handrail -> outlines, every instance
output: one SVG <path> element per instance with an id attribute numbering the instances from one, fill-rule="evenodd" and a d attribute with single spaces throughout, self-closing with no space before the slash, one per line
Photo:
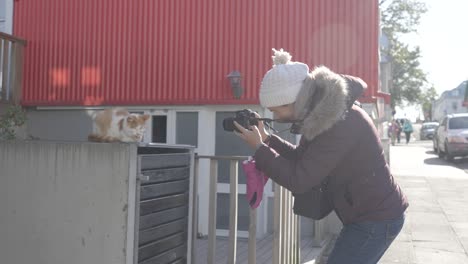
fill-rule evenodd
<path id="1" fill-rule="evenodd" d="M 199 163 L 200 159 L 208 159 L 210 163 L 209 188 L 208 245 L 207 264 L 213 264 L 216 260 L 216 222 L 218 165 L 218 161 L 223 160 L 230 160 L 230 181 L 229 236 L 229 242 L 227 258 L 227 263 L 236 263 L 238 203 L 238 162 L 247 159 L 247 156 L 218 156 L 196 155 L 195 159 L 196 161 L 195 181 L 194 185 L 197 186 L 201 175 L 198 175 Z M 272 251 L 273 259 L 273 263 L 285 263 L 295 264 L 300 262 L 300 237 L 299 218 L 292 213 L 292 206 L 293 198 L 290 192 L 275 183 L 274 202 L 274 236 Z M 249 214 L 250 221 L 248 235 L 248 263 L 252 264 L 256 263 L 256 235 L 257 209 L 250 209 Z M 195 245 L 198 232 L 198 224 L 194 224 L 192 239 L 192 244 Z M 193 213 L 193 219 L 197 218 L 198 205 L 194 196 Z"/>
<path id="2" fill-rule="evenodd" d="M 23 66 L 24 48 L 26 45 L 26 41 L 6 33 L 0 32 L 0 102 L 10 104 L 19 104 L 22 90 Z"/>
<path id="3" fill-rule="evenodd" d="M 0 32 L 0 39 L 8 40 L 9 41 L 13 42 L 17 42 L 24 46 L 28 45 L 27 44 L 27 41 L 25 40 L 14 36 L 3 32 Z"/>

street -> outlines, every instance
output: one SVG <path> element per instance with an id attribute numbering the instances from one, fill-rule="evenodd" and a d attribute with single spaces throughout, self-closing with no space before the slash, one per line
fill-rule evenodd
<path id="1" fill-rule="evenodd" d="M 459 159 L 452 163 L 439 159 L 432 149 L 432 141 L 417 141 L 413 140 L 408 144 L 399 144 L 392 146 L 390 151 L 392 172 L 409 200 L 410 206 L 407 211 L 406 221 L 402 231 L 380 262 L 384 264 L 397 263 L 419 263 L 423 264 L 438 263 L 462 264 L 468 262 L 468 172 L 468 159 Z"/>

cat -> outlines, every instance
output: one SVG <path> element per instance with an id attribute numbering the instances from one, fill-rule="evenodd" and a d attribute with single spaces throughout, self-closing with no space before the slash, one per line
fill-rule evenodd
<path id="1" fill-rule="evenodd" d="M 125 108 L 111 108 L 109 109 L 103 110 L 95 114 L 93 118 L 94 122 L 93 127 L 93 132 L 88 136 L 88 140 L 94 142 L 139 142 L 142 140 L 145 130 L 146 121 L 150 118 L 150 115 L 144 114 L 130 114 Z"/>

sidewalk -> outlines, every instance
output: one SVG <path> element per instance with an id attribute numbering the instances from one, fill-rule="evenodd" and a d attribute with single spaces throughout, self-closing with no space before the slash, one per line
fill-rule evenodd
<path id="1" fill-rule="evenodd" d="M 379 263 L 383 264 L 398 263 L 407 263 L 430 264 L 435 263 L 468 264 L 468 174 L 448 164 L 440 163 L 427 154 L 430 150 L 429 146 L 413 147 L 392 147 L 391 152 L 392 161 L 391 162 L 392 170 L 404 192 L 408 197 L 410 205 L 407 211 L 405 226 L 399 236 L 384 256 Z"/>

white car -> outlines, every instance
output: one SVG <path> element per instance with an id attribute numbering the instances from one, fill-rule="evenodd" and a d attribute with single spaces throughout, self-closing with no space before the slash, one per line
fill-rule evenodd
<path id="1" fill-rule="evenodd" d="M 443 120 L 437 129 L 437 130 L 434 142 L 434 147 L 438 154 L 440 158 L 444 158 L 450 161 L 455 157 L 460 156 L 468 156 L 468 113 L 463 113 L 461 114 L 455 114 L 447 115 Z"/>

